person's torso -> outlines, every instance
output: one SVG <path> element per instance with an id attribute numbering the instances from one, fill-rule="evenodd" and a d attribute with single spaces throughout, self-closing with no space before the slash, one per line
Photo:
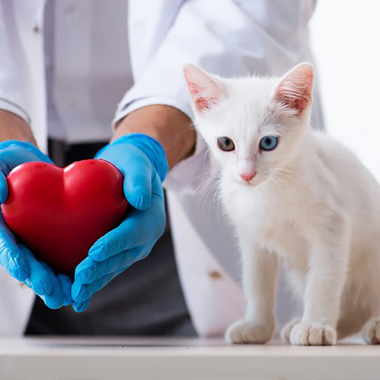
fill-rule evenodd
<path id="1" fill-rule="evenodd" d="M 44 47 L 45 51 L 48 117 L 48 131 L 49 137 L 70 143 L 79 143 L 91 141 L 104 141 L 110 139 L 112 132 L 111 123 L 118 103 L 124 94 L 132 86 L 132 77 L 128 49 L 127 23 L 128 1 L 122 0 L 112 0 L 105 2 L 101 0 L 83 0 L 79 1 L 69 0 L 48 0 L 45 7 L 44 20 Z"/>
<path id="2" fill-rule="evenodd" d="M 46 69 L 48 130 L 50 141 L 49 153 L 55 163 L 65 166 L 73 161 L 92 158 L 101 144 L 107 143 L 112 133 L 111 124 L 117 104 L 132 84 L 132 80 L 128 51 L 127 26 L 127 1 L 123 0 L 83 0 L 79 2 L 71 0 L 48 0 L 45 7 L 44 44 Z M 77 315 L 71 307 L 65 307 L 58 310 L 50 310 L 37 297 L 26 331 L 28 335 L 195 335 L 183 296 L 177 272 L 170 230 L 168 222 L 165 232 L 153 249 L 149 257 L 129 268 L 103 289 L 94 295 L 86 312 Z"/>

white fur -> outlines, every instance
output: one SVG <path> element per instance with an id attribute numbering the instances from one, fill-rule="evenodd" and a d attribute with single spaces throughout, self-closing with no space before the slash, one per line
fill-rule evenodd
<path id="1" fill-rule="evenodd" d="M 295 345 L 334 345 L 337 339 L 357 332 L 367 323 L 365 330 L 367 342 L 380 343 L 380 323 L 376 320 L 380 315 L 380 187 L 370 173 L 348 149 L 324 133 L 313 131 L 309 125 L 311 100 L 299 114 L 274 99 L 281 78 L 254 78 L 225 79 L 208 75 L 220 91 L 213 89 L 213 104 L 203 111 L 195 107 L 195 126 L 205 139 L 221 168 L 221 195 L 225 210 L 235 226 L 241 249 L 243 268 L 243 285 L 247 301 L 246 318 L 230 326 L 226 333 L 227 341 L 237 343 L 264 343 L 271 338 L 275 328 L 274 310 L 278 260 L 284 260 L 290 282 L 296 295 L 303 299 L 304 311 L 300 320 L 286 327 L 283 336 Z M 210 86 L 195 66 L 188 66 L 186 76 L 191 71 L 191 81 L 199 81 L 198 92 L 192 91 L 193 101 L 202 96 L 202 86 Z M 259 139 L 266 135 L 279 136 L 279 146 L 271 152 L 259 152 Z M 230 137 L 235 142 L 235 151 L 225 152 L 218 148 L 217 137 Z M 254 169 L 257 175 L 248 183 L 240 178 L 239 173 Z"/>

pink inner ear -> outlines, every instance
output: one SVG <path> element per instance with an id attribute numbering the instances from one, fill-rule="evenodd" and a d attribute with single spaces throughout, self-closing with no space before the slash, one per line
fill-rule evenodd
<path id="1" fill-rule="evenodd" d="M 221 95 L 221 91 L 217 83 L 203 71 L 192 65 L 187 65 L 184 70 L 184 73 L 191 96 L 195 107 L 198 112 L 200 112 L 211 109 L 213 105 L 217 104 L 219 100 Z"/>
<path id="2" fill-rule="evenodd" d="M 200 84 L 192 83 L 188 81 L 188 87 L 191 94 L 192 95 L 194 104 L 197 110 L 197 111 L 202 112 L 202 111 L 209 110 L 212 106 L 212 105 L 216 104 L 218 100 L 217 97 L 213 97 L 211 96 L 207 97 L 203 97 L 202 94 L 206 94 L 204 93 L 208 92 L 199 85 Z"/>
<path id="3" fill-rule="evenodd" d="M 194 100 L 194 104 L 197 110 L 200 112 L 211 109 L 213 107 L 211 106 L 217 103 L 217 102 L 215 99 L 211 98 L 205 98 L 199 97 L 201 98 L 197 98 Z"/>
<path id="4" fill-rule="evenodd" d="M 189 90 L 192 95 L 196 95 L 201 93 L 202 91 L 202 87 L 199 85 L 195 83 L 188 81 L 190 80 L 186 77 L 187 82 Z"/>
<path id="5" fill-rule="evenodd" d="M 296 67 L 285 76 L 278 86 L 275 92 L 275 100 L 281 103 L 285 106 L 296 111 L 298 115 L 300 114 L 310 105 L 312 97 L 313 77 L 313 70 L 311 65 L 305 64 Z"/>

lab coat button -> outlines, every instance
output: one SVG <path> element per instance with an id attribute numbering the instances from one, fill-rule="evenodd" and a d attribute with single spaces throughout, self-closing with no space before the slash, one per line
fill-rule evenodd
<path id="1" fill-rule="evenodd" d="M 220 272 L 216 271 L 210 271 L 208 274 L 211 279 L 217 280 L 222 278 L 222 274 Z"/>
<path id="2" fill-rule="evenodd" d="M 34 24 L 33 31 L 35 34 L 39 34 L 40 33 L 40 29 L 39 25 L 36 24 L 35 26 Z"/>

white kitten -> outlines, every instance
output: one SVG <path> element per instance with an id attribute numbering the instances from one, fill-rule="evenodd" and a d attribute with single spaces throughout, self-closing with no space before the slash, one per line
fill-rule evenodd
<path id="1" fill-rule="evenodd" d="M 303 317 L 285 326 L 282 336 L 295 345 L 333 345 L 337 339 L 357 332 L 365 325 L 365 337 L 368 343 L 380 343 L 380 248 L 378 243 L 380 236 L 380 187 L 372 176 L 353 154 L 340 144 L 323 133 L 314 131 L 309 127 L 313 80 L 313 67 L 305 63 L 295 67 L 282 78 L 257 78 L 224 79 L 206 73 L 191 65 L 185 67 L 184 72 L 192 98 L 196 126 L 206 141 L 221 167 L 221 197 L 225 208 L 236 228 L 243 260 L 243 285 L 247 301 L 246 318 L 231 325 L 226 333 L 227 341 L 238 343 L 263 343 L 271 339 L 275 326 L 274 309 L 279 258 L 284 260 L 291 285 L 304 304 Z"/>

